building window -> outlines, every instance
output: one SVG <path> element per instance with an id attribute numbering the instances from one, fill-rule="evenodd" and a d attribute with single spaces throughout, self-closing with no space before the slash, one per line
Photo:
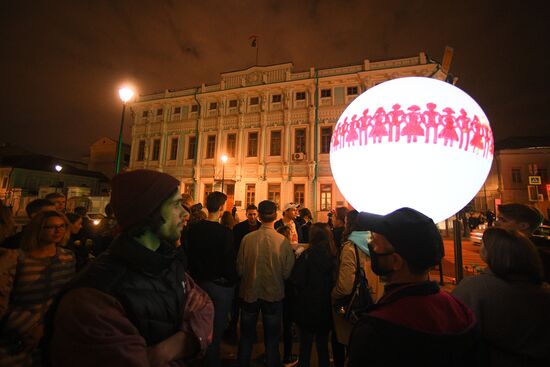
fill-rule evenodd
<path id="1" fill-rule="evenodd" d="M 188 194 L 189 195 L 193 198 L 194 198 L 194 186 L 196 186 L 192 183 L 185 183 L 184 186 L 184 193 Z"/>
<path id="2" fill-rule="evenodd" d="M 154 141 L 153 139 L 152 157 L 152 161 L 158 161 L 160 156 L 160 139 L 155 139 Z"/>
<path id="3" fill-rule="evenodd" d="M 177 159 L 178 143 L 179 139 L 176 137 L 171 139 L 170 158 L 170 160 L 175 160 Z"/>
<path id="4" fill-rule="evenodd" d="M 320 187 L 320 197 L 321 201 L 320 210 L 325 211 L 330 211 L 332 208 L 332 185 L 330 184 L 321 184 Z"/>
<path id="5" fill-rule="evenodd" d="M 322 89 L 321 92 L 321 98 L 327 98 L 331 97 L 332 93 L 331 94 L 332 90 L 330 89 Z"/>
<path id="6" fill-rule="evenodd" d="M 257 157 L 258 151 L 258 133 L 256 132 L 249 132 L 248 136 L 247 157 Z"/>
<path id="7" fill-rule="evenodd" d="M 282 99 L 282 98 L 281 94 L 276 94 L 278 95 L 272 95 L 272 103 L 280 103 Z"/>
<path id="8" fill-rule="evenodd" d="M 181 107 L 175 107 L 174 110 L 174 114 L 180 114 L 181 112 Z"/>
<path id="9" fill-rule="evenodd" d="M 512 169 L 512 182 L 515 183 L 522 183 L 521 172 L 521 170 L 519 169 Z"/>
<path id="10" fill-rule="evenodd" d="M 255 205 L 255 184 L 246 184 L 246 206 L 251 205 Z"/>
<path id="11" fill-rule="evenodd" d="M 207 138 L 206 153 L 206 157 L 207 159 L 211 159 L 214 158 L 215 152 L 216 136 L 214 135 L 209 135 Z"/>
<path id="12" fill-rule="evenodd" d="M 217 108 L 217 102 L 211 102 L 209 105 L 209 110 L 216 110 Z"/>
<path id="13" fill-rule="evenodd" d="M 234 158 L 236 155 L 236 134 L 227 134 L 226 150 L 228 157 Z"/>
<path id="14" fill-rule="evenodd" d="M 194 136 L 190 136 L 188 142 L 188 148 L 187 155 L 187 159 L 194 159 L 195 157 L 196 141 L 196 137 Z"/>
<path id="15" fill-rule="evenodd" d="M 208 201 L 206 200 L 209 194 L 213 192 L 213 184 L 204 184 L 204 192 L 203 203 L 205 203 Z"/>
<path id="16" fill-rule="evenodd" d="M 304 129 L 296 129 L 295 132 L 295 136 L 294 153 L 305 153 L 306 151 L 306 130 Z"/>
<path id="17" fill-rule="evenodd" d="M 250 105 L 258 105 L 259 103 L 259 97 L 251 97 L 250 100 Z"/>
<path id="18" fill-rule="evenodd" d="M 305 202 L 305 184 L 294 184 L 294 203 L 301 205 L 299 206 L 304 206 Z"/>
<path id="19" fill-rule="evenodd" d="M 351 87 L 347 87 L 347 94 L 348 96 L 353 95 L 357 95 L 358 93 L 358 88 L 357 86 L 353 86 Z"/>
<path id="20" fill-rule="evenodd" d="M 198 104 L 195 104 L 191 105 L 191 112 L 194 113 L 198 112 L 198 108 L 199 108 Z"/>
<path id="21" fill-rule="evenodd" d="M 142 117 L 145 118 L 147 118 L 149 113 L 149 112 L 148 110 L 144 110 L 142 113 Z"/>
<path id="22" fill-rule="evenodd" d="M 139 141 L 139 142 L 137 158 L 137 161 L 144 161 L 145 159 L 145 142 L 146 141 L 143 140 Z"/>
<path id="23" fill-rule="evenodd" d="M 272 201 L 277 204 L 277 207 L 280 208 L 281 184 L 268 184 L 268 200 Z"/>
<path id="24" fill-rule="evenodd" d="M 234 100 L 230 100 L 229 103 L 229 108 L 232 109 L 237 108 L 237 101 L 235 98 Z"/>
<path id="25" fill-rule="evenodd" d="M 279 130 L 275 131 L 271 131 L 270 148 L 270 156 L 280 156 L 281 154 L 281 132 L 282 131 Z"/>
<path id="26" fill-rule="evenodd" d="M 326 154 L 330 153 L 330 149 L 332 133 L 332 127 L 324 127 L 322 128 L 321 129 L 321 152 L 322 154 Z"/>
<path id="27" fill-rule="evenodd" d="M 305 100 L 306 98 L 306 92 L 302 91 L 303 92 L 296 92 L 296 99 L 297 101 L 301 100 Z"/>
<path id="28" fill-rule="evenodd" d="M 164 109 L 161 108 L 157 109 L 156 115 L 159 116 L 161 116 L 163 114 L 163 110 Z"/>

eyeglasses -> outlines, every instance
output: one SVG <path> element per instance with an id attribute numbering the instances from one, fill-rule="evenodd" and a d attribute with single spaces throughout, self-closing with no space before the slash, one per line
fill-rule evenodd
<path id="1" fill-rule="evenodd" d="M 62 230 L 66 230 L 66 225 L 64 224 L 60 225 L 47 225 L 43 227 L 44 229 L 49 231 Z"/>

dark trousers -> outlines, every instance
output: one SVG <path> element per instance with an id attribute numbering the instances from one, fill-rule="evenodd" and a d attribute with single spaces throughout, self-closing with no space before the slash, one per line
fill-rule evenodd
<path id="1" fill-rule="evenodd" d="M 318 359 L 318 367 L 329 367 L 330 364 L 328 346 L 328 338 L 329 330 L 326 331 L 314 333 L 300 328 L 300 346 L 298 367 L 309 367 L 313 342 L 315 339 Z"/>
<path id="2" fill-rule="evenodd" d="M 283 327 L 283 360 L 287 361 L 292 359 L 292 348 L 293 344 L 292 325 L 293 323 L 291 311 L 291 304 L 292 300 L 288 297 L 283 300 L 283 313 L 282 317 Z"/>
<path id="3" fill-rule="evenodd" d="M 333 360 L 334 367 L 344 367 L 346 354 L 346 348 L 344 344 L 339 343 L 337 339 L 336 333 L 333 329 L 331 332 L 331 341 Z"/>
<path id="4" fill-rule="evenodd" d="M 213 333 L 213 338 L 212 342 L 208 347 L 206 354 L 206 360 L 210 367 L 221 367 L 220 345 L 222 336 L 227 324 L 229 314 L 234 294 L 234 287 L 224 287 L 208 281 L 199 282 L 199 286 L 209 295 L 214 305 L 215 315 L 214 314 Z"/>
<path id="5" fill-rule="evenodd" d="M 244 367 L 249 367 L 254 342 L 256 335 L 256 327 L 258 315 L 261 310 L 263 321 L 265 350 L 266 352 L 267 367 L 280 367 L 279 341 L 281 332 L 282 308 L 282 301 L 274 302 L 269 302 L 261 299 L 255 302 L 251 303 L 243 301 L 241 305 L 240 330 L 240 337 L 238 355 L 239 366 Z"/>

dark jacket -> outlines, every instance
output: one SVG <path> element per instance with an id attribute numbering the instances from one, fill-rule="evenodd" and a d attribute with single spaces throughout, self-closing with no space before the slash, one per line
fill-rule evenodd
<path id="1" fill-rule="evenodd" d="M 160 248 L 155 251 L 151 251 L 127 236 L 119 236 L 105 253 L 93 262 L 69 285 L 66 291 L 77 288 L 93 288 L 112 296 L 122 305 L 128 318 L 137 329 L 148 345 L 153 345 L 168 338 L 180 330 L 186 297 L 183 286 L 185 270 L 182 260 L 177 249 L 168 243 L 162 243 Z"/>
<path id="2" fill-rule="evenodd" d="M 298 237 L 298 243 L 304 243 L 303 235 L 301 226 L 299 222 L 300 221 L 294 220 L 295 225 Z M 281 218 L 274 223 L 274 228 L 277 229 L 285 225 L 282 218 Z"/>
<path id="3" fill-rule="evenodd" d="M 437 366 L 479 366 L 479 334 L 475 317 L 468 307 L 447 293 L 440 290 L 435 282 L 423 282 L 419 283 L 388 286 L 384 295 L 369 313 L 355 325 L 350 338 L 349 351 L 349 366 L 404 366 L 408 365 Z"/>
<path id="4" fill-rule="evenodd" d="M 292 285 L 295 292 L 293 305 L 293 318 L 297 325 L 309 331 L 315 332 L 322 331 L 328 331 L 331 326 L 331 291 L 334 281 L 333 276 L 334 272 L 335 260 L 325 249 L 317 247 L 318 248 L 308 248 L 298 257 L 289 280 Z"/>
<path id="5" fill-rule="evenodd" d="M 464 278 L 458 286 L 451 293 L 471 308 L 478 320 L 483 342 L 483 349 L 488 359 L 488 366 L 550 366 L 550 291 L 545 286 L 532 284 L 524 281 L 507 281 L 496 276 L 487 268 L 478 276 Z"/>
<path id="6" fill-rule="evenodd" d="M 236 255 L 238 254 L 241 242 L 243 237 L 247 234 L 253 231 L 258 229 L 262 224 L 257 220 L 252 227 L 248 222 L 248 220 L 244 220 L 233 227 L 234 247 Z"/>
<path id="7" fill-rule="evenodd" d="M 207 220 L 201 220 L 188 226 L 187 238 L 187 258 L 190 273 L 197 282 L 208 281 L 224 286 L 231 286 L 235 285 L 238 279 L 236 268 L 236 255 L 234 247 L 232 231 L 219 223 Z"/>

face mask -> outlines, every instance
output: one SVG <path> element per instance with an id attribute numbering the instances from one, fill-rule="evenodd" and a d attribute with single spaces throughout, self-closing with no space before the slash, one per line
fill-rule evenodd
<path id="1" fill-rule="evenodd" d="M 368 245 L 371 259 L 371 268 L 374 273 L 379 276 L 386 276 L 392 273 L 394 271 L 390 268 L 385 268 L 381 265 L 380 260 L 380 258 L 386 256 L 390 255 L 394 253 L 394 251 L 381 254 L 375 252 L 372 245 Z"/>

